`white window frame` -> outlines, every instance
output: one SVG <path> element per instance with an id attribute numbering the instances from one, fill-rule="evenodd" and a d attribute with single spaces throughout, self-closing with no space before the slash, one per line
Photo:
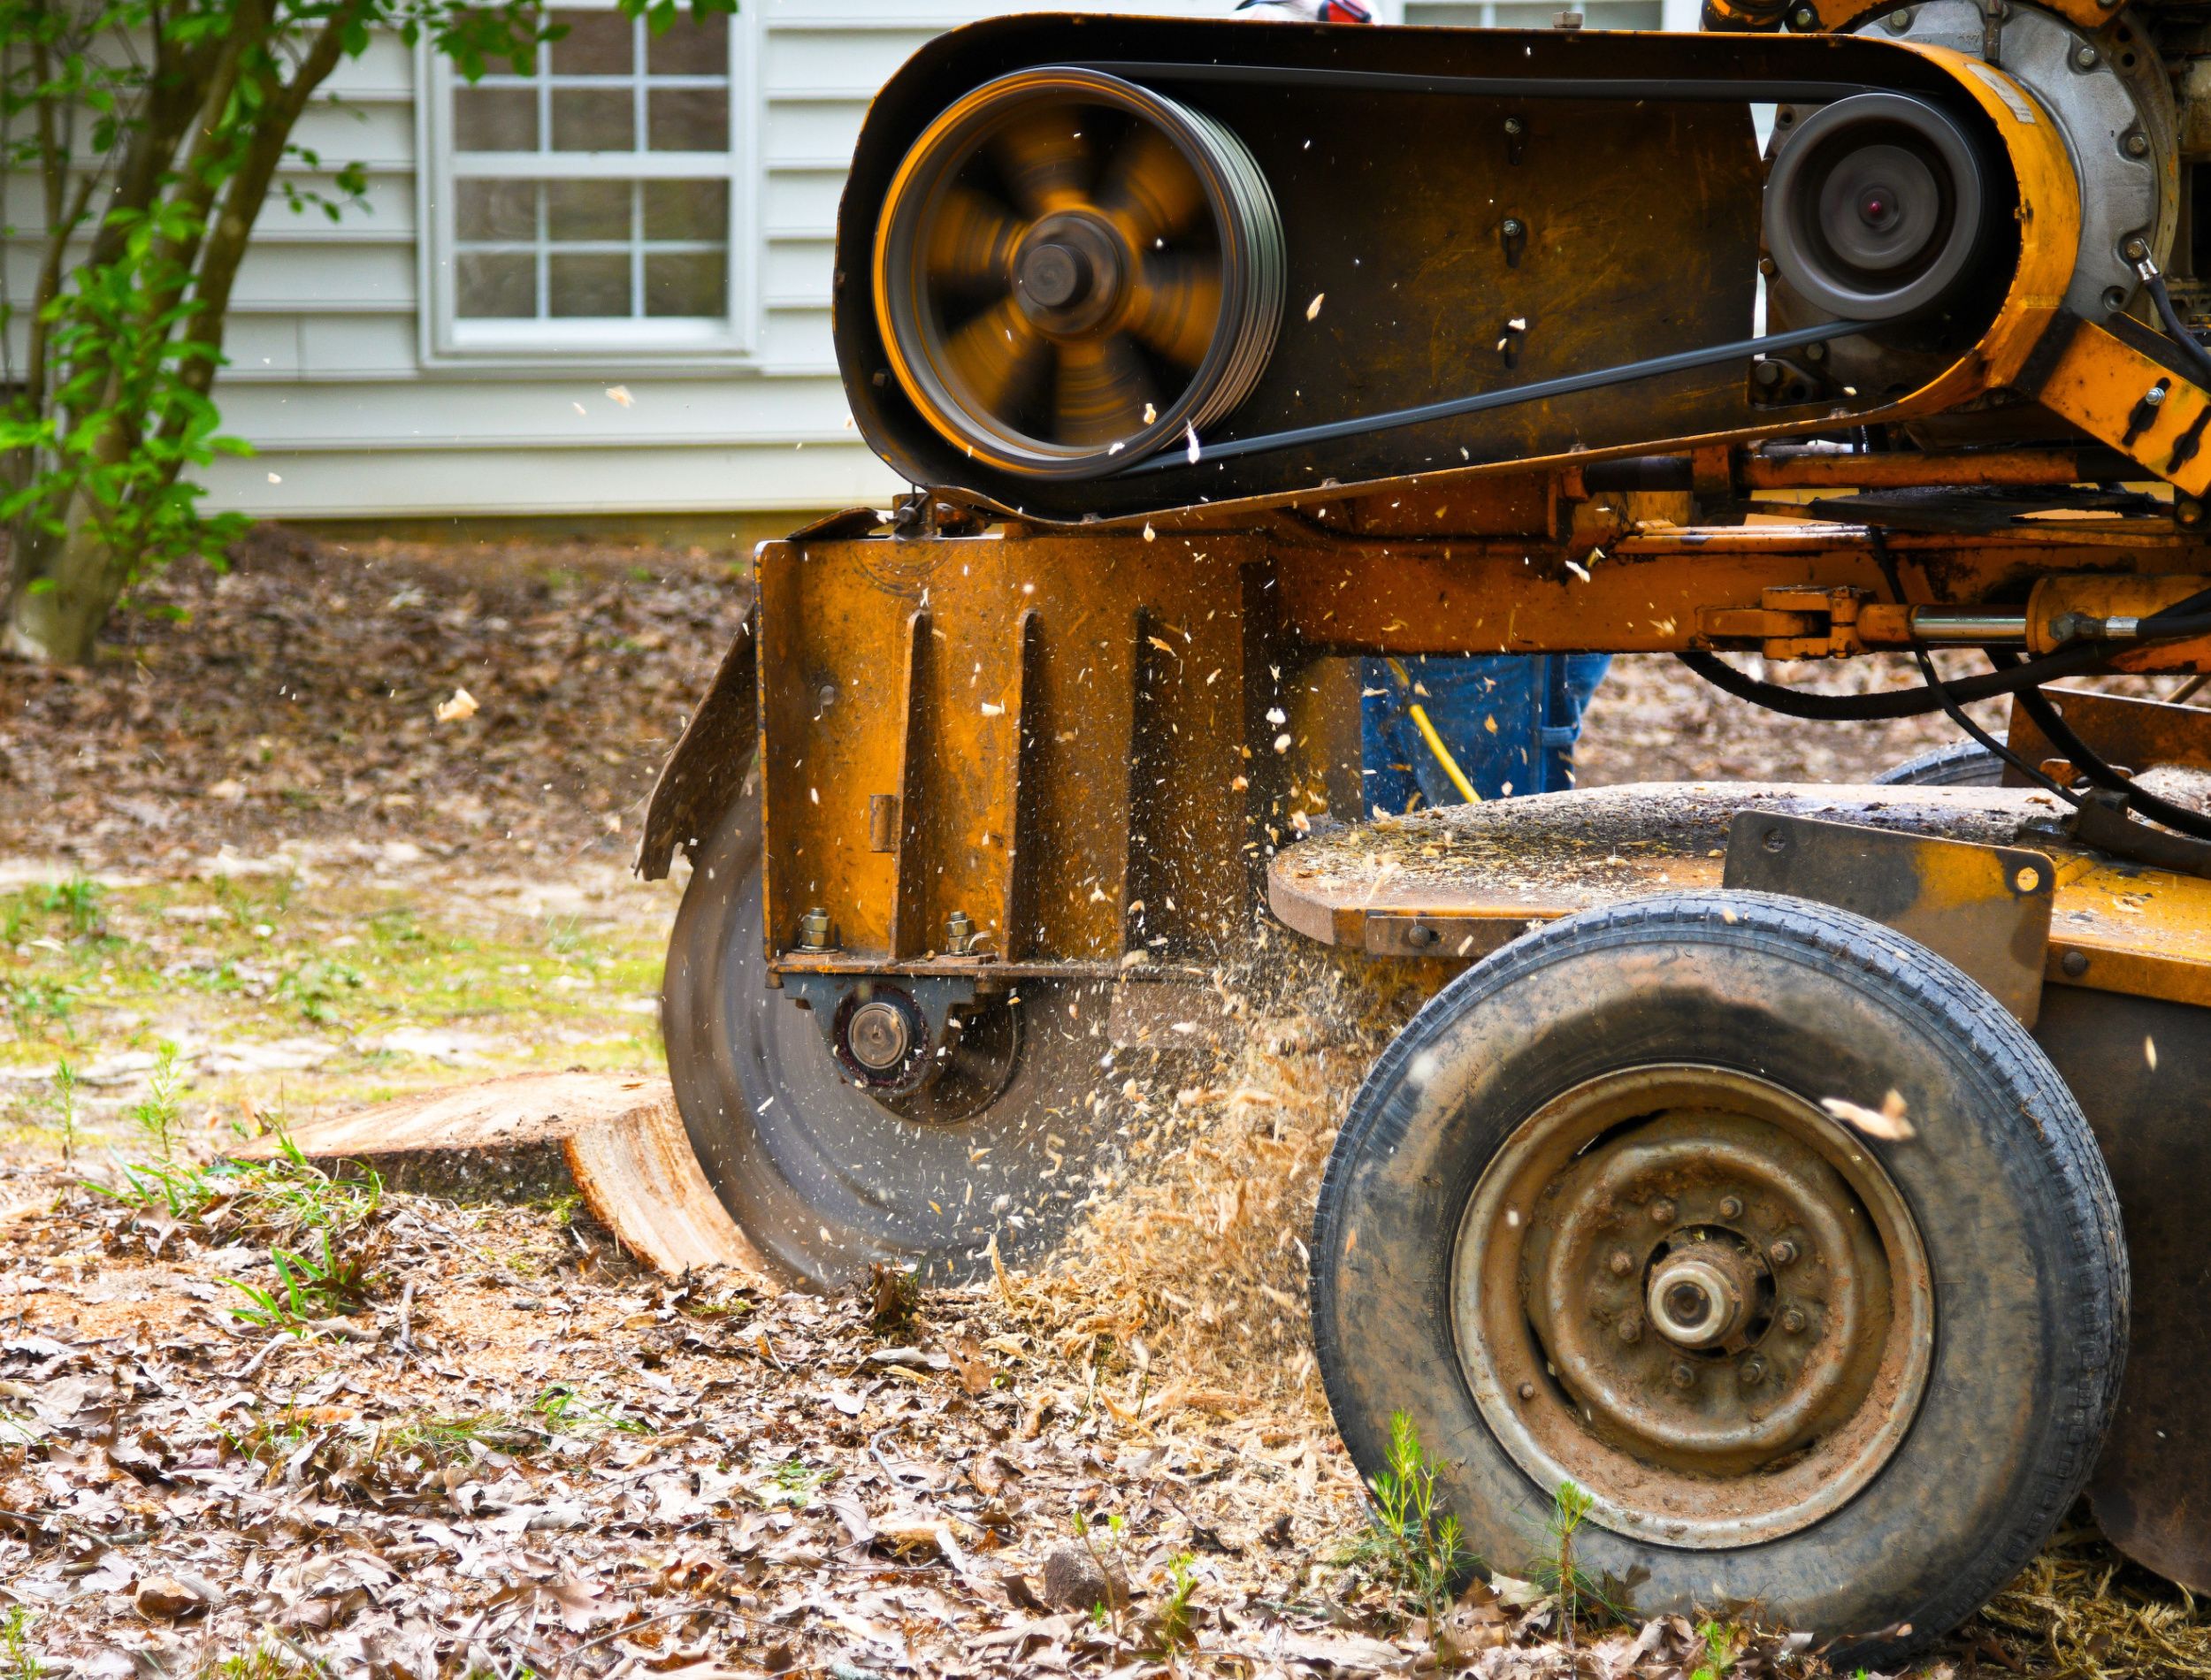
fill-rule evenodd
<path id="1" fill-rule="evenodd" d="M 761 105 L 756 77 L 759 4 L 744 4 L 730 20 L 730 153 L 549 152 L 470 154 L 465 178 L 458 174 L 453 134 L 453 90 L 468 84 L 426 42 L 417 47 L 417 189 L 420 352 L 424 366 L 575 369 L 581 365 L 684 369 L 748 366 L 758 350 L 761 307 L 759 202 L 761 166 Z M 729 194 L 726 312 L 719 318 L 460 319 L 455 307 L 455 179 L 600 179 L 700 178 L 700 163 L 723 158 Z M 613 0 L 558 0 L 562 10 L 615 10 Z"/>

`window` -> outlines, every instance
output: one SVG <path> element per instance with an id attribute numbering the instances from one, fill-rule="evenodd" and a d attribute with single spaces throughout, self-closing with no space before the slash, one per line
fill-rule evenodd
<path id="1" fill-rule="evenodd" d="M 1404 21 L 1408 24 L 1437 26 L 1549 28 L 1560 11 L 1580 11 L 1586 28 L 1655 30 L 1662 27 L 1663 0 L 1404 0 Z"/>
<path id="2" fill-rule="evenodd" d="M 508 65 L 471 84 L 433 64 L 425 222 L 433 233 L 432 351 L 468 355 L 741 349 L 746 187 L 747 119 L 743 19 L 681 14 L 665 34 L 602 7 L 555 7 L 548 19 L 567 32 L 541 52 L 527 74 Z"/>

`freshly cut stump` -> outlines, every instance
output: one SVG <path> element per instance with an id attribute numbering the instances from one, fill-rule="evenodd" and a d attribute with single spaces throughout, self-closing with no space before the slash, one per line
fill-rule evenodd
<path id="1" fill-rule="evenodd" d="M 692 1150 L 666 1079 L 657 1076 L 543 1073 L 449 1088 L 300 1126 L 289 1134 L 300 1151 L 320 1166 L 358 1161 L 373 1169 L 393 1187 L 442 1195 L 517 1200 L 574 1194 L 627 1251 L 664 1274 L 708 1266 L 732 1267 L 769 1283 L 775 1275 L 711 1189 Z M 271 1158 L 280 1146 L 269 1136 L 229 1151 L 237 1159 Z"/>

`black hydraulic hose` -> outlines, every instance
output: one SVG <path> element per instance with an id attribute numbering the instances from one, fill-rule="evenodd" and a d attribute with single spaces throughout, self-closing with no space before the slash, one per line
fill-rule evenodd
<path id="1" fill-rule="evenodd" d="M 2078 775 L 2092 786 L 2122 795 L 2130 809 L 2175 831 L 2198 840 L 2211 841 L 2211 818 L 2150 792 L 2099 755 L 2067 723 L 2058 707 L 2038 689 L 2029 689 L 2019 695 L 2020 706 L 2047 737 L 2066 758 Z"/>
<path id="2" fill-rule="evenodd" d="M 1928 715 L 1944 709 L 1943 699 L 1924 687 L 1877 694 L 1838 696 L 1811 694 L 1751 677 L 1710 653 L 1691 651 L 1677 653 L 1677 658 L 1698 676 L 1728 694 L 1782 714 L 1814 722 L 1885 722 Z M 2108 645 L 2083 644 L 2004 671 L 1991 672 L 1947 684 L 1952 703 L 1963 704 L 2012 694 L 2039 683 L 2093 670 L 2108 660 Z"/>
<path id="3" fill-rule="evenodd" d="M 1945 698 L 1924 687 L 1871 695 L 1832 696 L 1810 694 L 1751 677 L 1708 653 L 1681 652 L 1676 657 L 1697 675 L 1733 696 L 1786 715 L 1816 722 L 1879 722 L 1927 715 L 1945 709 Z M 1962 705 L 2016 693 L 2062 677 L 2087 673 L 2105 664 L 2120 645 L 2101 641 L 2085 641 L 2041 657 L 1947 684 L 1948 702 Z M 2211 590 L 2205 590 L 2140 621 L 2138 641 L 2126 645 L 2211 635 Z"/>
<path id="4" fill-rule="evenodd" d="M 2153 272 L 2146 279 L 2146 286 L 2151 295 L 2167 334 L 2183 351 L 2192 368 L 2197 383 L 2211 390 L 2211 355 L 2185 326 L 2170 298 L 2165 279 L 2161 274 Z"/>
<path id="5" fill-rule="evenodd" d="M 2079 806 L 2080 797 L 2012 750 L 2008 742 L 1982 728 L 1957 700 L 1947 681 L 1939 675 L 1925 642 L 1915 639 L 1911 649 L 1927 690 L 1936 697 L 1954 725 L 1982 748 L 2001 760 L 2032 784 L 2039 786 L 2070 805 Z M 1875 527 L 1870 533 L 1876 558 L 1894 600 L 1902 603 L 1906 598 L 1901 573 L 1889 549 L 1884 531 Z M 2000 670 L 2016 665 L 2016 659 L 1991 656 L 1991 663 Z"/>

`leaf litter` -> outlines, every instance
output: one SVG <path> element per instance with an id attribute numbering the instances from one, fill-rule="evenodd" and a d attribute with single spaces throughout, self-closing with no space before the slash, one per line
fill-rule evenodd
<path id="1" fill-rule="evenodd" d="M 1672 1617 L 1560 1638 L 1556 1597 L 1511 1576 L 1477 1582 L 1432 1618 L 1347 1560 L 1368 1527 L 1365 1496 L 1327 1421 L 1305 1331 L 1302 1232 L 1343 1103 L 1418 994 L 1373 989 L 1328 956 L 1274 931 L 1247 972 L 1217 977 L 1220 1012 L 1098 1091 L 1098 1120 L 1125 1136 L 1073 1241 L 1046 1266 L 952 1292 L 884 1283 L 826 1300 L 640 1273 L 568 1209 L 473 1208 L 393 1192 L 348 1201 L 325 1249 L 302 1185 L 228 1183 L 207 1198 L 133 1207 L 34 1160 L 0 1165 L 0 1661 L 8 1676 L 457 1676 L 1137 1673 L 1367 1674 L 1461 1667 L 1483 1676 L 1812 1676 L 1820 1665 L 1782 1636 Z M 172 573 L 118 621 L 136 662 L 67 677 L 13 669 L 0 775 L 35 792 L 0 824 L 0 844 L 111 868 L 225 836 L 250 859 L 280 831 L 402 834 L 457 864 L 476 849 L 610 850 L 608 809 L 641 790 L 742 606 L 738 592 L 660 556 L 652 588 L 637 552 L 513 550 L 484 576 L 432 549 L 383 543 L 353 556 L 278 531 L 226 577 Z M 2211 1635 L 2189 1605 L 2079 1527 L 2068 1531 L 1923 1672 L 2211 1676 Z M 1806 731 L 1713 699 L 1664 661 L 1624 661 L 1596 705 L 1585 780 L 1711 775 L 1851 775 L 1931 742 L 1912 729 Z M 351 1297 L 279 1302 L 278 1253 L 358 1262 Z M 488 696 L 489 739 L 447 746 L 425 714 L 466 680 Z M 362 635 L 376 644 L 380 695 L 359 682 Z M 504 579 L 576 567 L 551 594 Z M 1886 681 L 1862 661 L 1832 681 Z"/>

